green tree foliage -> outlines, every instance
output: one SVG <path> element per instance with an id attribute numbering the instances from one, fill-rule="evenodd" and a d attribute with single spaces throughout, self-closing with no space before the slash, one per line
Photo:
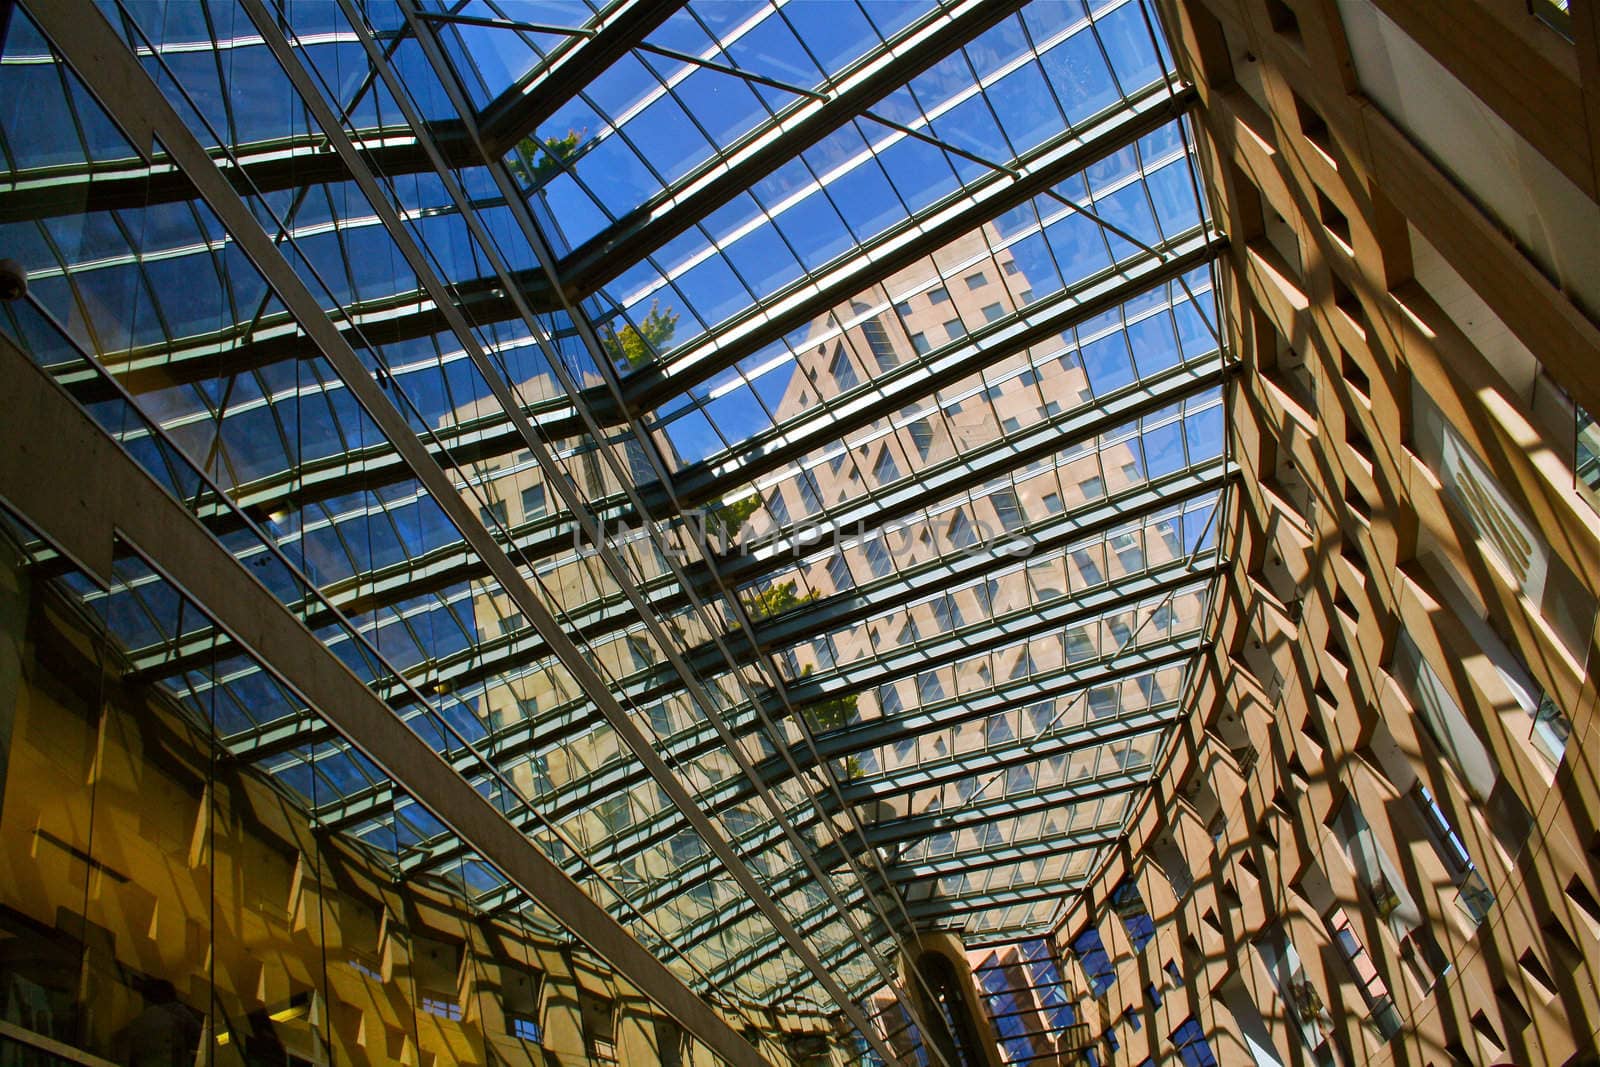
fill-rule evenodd
<path id="1" fill-rule="evenodd" d="M 781 585 L 774 585 L 754 593 L 746 601 L 746 607 L 754 621 L 774 616 L 800 605 L 817 599 L 819 592 L 813 591 L 802 597 L 797 594 L 797 583 L 792 580 Z"/>
<path id="2" fill-rule="evenodd" d="M 815 731 L 825 731 L 838 728 L 848 723 L 856 712 L 858 695 L 851 695 L 832 698 L 809 705 L 803 709 L 803 714 Z"/>
<path id="3" fill-rule="evenodd" d="M 672 338 L 679 315 L 670 309 L 661 309 L 658 301 L 652 301 L 650 311 L 637 325 L 625 324 L 618 328 L 606 326 L 600 330 L 600 339 L 608 355 L 614 363 L 636 368 L 650 361 L 654 354 L 664 349 Z"/>
<path id="4" fill-rule="evenodd" d="M 523 138 L 512 148 L 513 156 L 509 163 L 514 175 L 529 187 L 537 187 L 553 176 L 559 169 L 561 164 L 569 161 L 576 155 L 577 149 L 583 138 L 585 131 L 570 129 L 564 137 L 542 142 L 531 136 Z"/>
<path id="5" fill-rule="evenodd" d="M 725 541 L 733 541 L 749 518 L 761 505 L 760 499 L 754 494 L 717 507 L 705 513 L 706 531 L 720 534 Z"/>
<path id="6" fill-rule="evenodd" d="M 853 694 L 822 700 L 799 709 L 814 733 L 821 733 L 839 728 L 849 723 L 857 711 L 858 695 Z M 846 781 L 862 777 L 864 770 L 859 759 L 854 755 L 844 758 L 843 771 Z M 809 667 L 805 673 L 810 673 Z"/>

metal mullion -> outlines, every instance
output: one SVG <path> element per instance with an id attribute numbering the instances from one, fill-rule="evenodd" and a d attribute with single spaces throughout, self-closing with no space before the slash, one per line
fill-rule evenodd
<path id="1" fill-rule="evenodd" d="M 1047 812 L 1062 805 L 1099 799 L 1149 785 L 1148 774 L 1131 774 L 1119 769 L 1116 773 L 1082 781 L 1065 784 L 1024 797 L 987 801 L 970 811 L 966 809 L 951 809 L 931 814 L 886 821 L 868 831 L 871 847 L 882 848 L 923 839 L 942 832 L 957 832 L 1011 818 L 1022 818 Z"/>
<path id="2" fill-rule="evenodd" d="M 281 329 L 295 321 L 293 315 L 283 311 L 270 337 L 243 341 L 246 327 L 238 326 L 160 346 L 145 346 L 106 361 L 106 366 L 135 393 L 208 378 L 216 373 L 217 348 L 224 350 L 231 368 L 245 369 L 302 358 L 309 339 L 302 332 Z M 448 310 L 411 291 L 351 302 L 341 308 L 340 330 L 359 330 L 363 325 L 382 326 L 393 340 L 413 340 L 447 330 Z M 506 321 L 516 316 L 504 310 L 511 303 L 507 297 L 496 294 L 497 284 L 487 279 L 472 279 L 452 284 L 452 290 L 462 295 L 460 303 L 486 322 Z M 542 300 L 543 280 L 521 275 L 515 281 L 529 297 Z M 492 310 L 486 315 L 481 314 L 484 305 Z"/>
<path id="3" fill-rule="evenodd" d="M 853 390 L 839 394 L 782 428 L 759 433 L 723 453 L 683 467 L 672 477 L 672 488 L 680 498 L 697 503 L 714 501 L 769 472 L 775 471 L 919 403 L 938 405 L 936 395 L 941 388 L 999 364 L 1102 313 L 1171 283 L 1173 270 L 1153 258 L 1124 265 L 1124 271 L 1083 281 L 1077 288 L 1031 304 L 954 341 L 906 362 Z M 1112 397 L 1150 388 L 1169 376 L 1202 363 L 1206 357 L 1180 358 L 1179 366 L 1140 379 L 1116 391 Z M 1182 268 L 1202 266 L 1208 259 L 1192 238 L 1179 245 Z M 1047 421 L 1078 422 L 1093 413 L 1083 404 Z M 1022 436 L 1038 435 L 1040 422 Z M 1107 398 L 1099 397 L 1092 407 L 1103 407 Z"/>
<path id="4" fill-rule="evenodd" d="M 965 581 L 1011 562 L 1008 557 L 993 556 L 931 561 L 910 578 L 887 579 L 821 599 L 782 616 L 755 623 L 756 633 L 776 644 L 793 646 L 826 628 L 868 612 L 893 607 L 926 594 L 925 574 L 958 565 L 964 560 L 972 564 L 942 579 L 945 585 Z M 1046 551 L 1129 521 L 1143 519 L 1179 501 L 1191 501 L 1213 487 L 1211 481 L 1194 481 L 1192 475 L 1205 469 L 1203 465 L 1157 481 L 1143 483 L 1121 496 L 1098 500 L 1091 507 L 1050 517 L 1047 523 L 1018 532 L 1029 537 L 1039 551 Z M 459 544 L 433 550 L 417 564 L 386 567 L 393 580 L 386 580 L 381 571 L 331 584 L 322 594 L 344 610 L 370 610 L 429 589 L 451 587 L 480 576 L 478 569 L 470 567 L 472 557 Z M 432 669 L 448 675 L 457 689 L 542 656 L 542 645 L 523 636 L 505 635 L 432 663 Z M 623 631 L 640 620 L 632 610 L 619 610 L 621 597 L 614 596 L 587 606 L 589 621 L 573 619 L 574 631 L 592 639 Z M 133 654 L 134 671 L 143 676 L 163 678 L 189 661 L 191 654 L 180 649 L 175 659 L 161 648 Z M 666 577 L 642 586 L 653 609 L 665 613 L 681 609 L 685 595 Z M 185 640 L 196 656 L 206 654 L 210 638 L 200 633 Z M 460 558 L 461 566 L 439 570 L 441 559 Z M 749 647 L 735 635 L 734 647 L 743 650 Z M 308 618 L 314 622 L 322 616 L 312 609 Z"/>
<path id="5" fill-rule="evenodd" d="M 298 338 L 286 338 L 278 342 L 259 342 L 238 346 L 229 354 L 232 360 L 243 362 L 254 360 L 268 362 L 291 357 L 304 343 Z M 476 290 L 484 290 L 478 297 L 479 303 L 487 306 L 474 311 L 475 317 L 489 322 L 516 316 L 504 298 L 494 298 L 488 291 L 494 287 L 485 278 L 468 284 L 465 287 L 469 304 Z M 174 359 L 171 351 L 151 352 L 151 372 L 160 374 L 158 378 L 152 379 L 151 385 L 165 385 L 174 380 L 174 375 L 181 375 L 184 362 L 182 358 Z M 357 321 L 366 315 L 379 315 L 383 306 L 410 307 L 415 303 L 415 293 L 367 302 L 365 312 L 358 308 L 348 312 Z M 439 317 L 440 309 L 420 312 L 421 320 L 414 315 L 405 315 L 402 320 L 406 326 L 403 334 L 411 336 L 437 332 L 438 327 L 427 321 L 428 316 Z M 1179 111 L 1185 108 L 1192 94 L 1187 92 L 1181 96 L 1159 95 L 1158 106 L 1152 113 L 1164 116 L 1167 110 Z M 544 288 L 544 278 L 536 270 L 520 272 L 516 282 L 535 294 Z M 1001 192 L 1001 196 L 1008 204 L 1011 200 L 1025 198 L 1033 192 L 1024 192 L 1019 198 L 1017 190 L 1025 188 L 1031 190 L 1033 184 L 1041 180 L 1031 176 L 1022 183 L 1013 183 Z M 936 240 L 922 242 L 935 248 L 949 238 L 941 229 Z M 133 364 L 130 370 L 139 370 L 140 357 L 135 353 L 124 361 Z M 1135 122 L 1140 128 L 1129 135 L 1129 140 L 1143 134 L 1146 122 Z M 1120 148 L 1122 143 L 1110 146 L 1099 145 L 1102 155 Z M 1124 120 L 1128 116 L 1124 112 L 1105 121 Z M 991 213 L 1005 210 L 1005 204 L 993 208 Z M 317 153 L 315 158 L 326 159 L 329 153 Z M 394 173 L 394 168 L 385 165 L 385 173 Z M 884 244 L 884 239 L 880 238 L 873 246 Z M 283 348 L 282 355 L 274 354 L 277 348 Z M 143 380 L 140 378 L 129 378 L 130 383 Z M 1060 152 L 1046 152 L 1047 158 Z M 764 345 L 769 338 L 763 337 L 760 343 Z M 458 282 L 455 287 L 458 291 L 463 288 Z M 858 287 L 858 282 L 852 281 L 850 285 Z M 834 302 L 831 295 L 827 302 Z M 971 228 L 963 222 L 963 228 Z M 330 180 L 338 175 L 329 175 Z"/>
<path id="6" fill-rule="evenodd" d="M 958 828 L 1031 813 L 1042 805 L 1095 798 L 1100 792 L 1078 793 L 1085 783 L 1073 783 L 1024 796 L 995 798 L 965 809 L 942 811 L 938 817 Z M 591 857 L 596 863 L 614 862 L 622 854 L 659 844 L 675 832 L 675 825 L 659 818 L 671 812 L 660 812 L 646 824 L 635 824 L 636 833 L 611 839 L 592 850 Z M 1121 722 L 1127 728 L 1106 735 L 1088 735 L 1089 742 L 1098 746 L 1154 733 L 1176 721 L 1177 715 L 1151 715 Z M 748 835 L 735 838 L 733 844 L 745 851 L 763 851 L 773 846 L 776 830 L 770 826 L 757 828 Z M 904 820 L 894 820 L 866 829 L 869 844 L 874 847 L 903 837 L 900 831 L 882 838 L 877 831 L 899 826 Z M 1093 784 L 1123 782 L 1123 789 L 1148 777 L 1121 771 L 1089 780 Z M 819 849 L 819 859 L 830 869 L 842 862 L 837 845 L 830 844 Z M 799 831 L 811 830 L 822 822 L 821 815 L 801 813 L 795 824 Z M 675 892 L 704 881 L 704 874 L 715 873 L 708 870 L 680 883 L 671 891 Z M 1065 740 L 1081 746 L 1086 733 L 1081 731 Z M 697 871 L 706 864 L 696 862 Z M 1047 752 L 1037 759 L 1056 754 Z M 648 897 L 640 905 L 648 906 Z M 1120 725 L 1115 719 L 1109 725 Z"/>
<path id="7" fill-rule="evenodd" d="M 962 498 L 993 478 L 1010 475 L 1024 464 L 996 464 L 994 469 L 977 478 L 957 467 L 952 469 L 948 484 L 931 486 L 905 485 L 876 496 L 848 502 L 850 506 L 827 517 L 829 529 L 845 531 L 913 519 L 937 507 L 943 512 L 966 502 Z M 751 546 L 725 564 L 724 576 L 729 582 L 742 586 L 826 556 L 809 545 L 792 538 L 764 552 Z M 1137 505 L 1140 500 L 1149 500 L 1153 486 L 1173 487 L 1174 483 L 1202 479 L 1218 464 L 1213 459 L 1150 482 L 1143 482 L 1111 499 L 1113 503 L 1073 511 L 1072 515 L 1094 527 L 1118 505 Z M 1203 392 L 1212 384 L 1201 377 L 1188 393 L 1158 397 L 1128 407 L 1115 418 L 1080 436 L 1062 438 L 1061 447 L 1085 441 L 1156 410 Z M 1036 549 L 1058 547 L 1072 531 L 1058 515 L 1008 532 L 1008 539 L 1027 537 Z M 892 585 L 895 579 L 880 579 L 851 588 L 877 589 Z M 950 566 L 945 556 L 926 565 L 930 568 Z M 1142 440 L 1142 432 L 1130 431 L 1130 441 Z"/>
<path id="8" fill-rule="evenodd" d="M 883 772 L 879 775 L 853 779 L 842 787 L 846 802 L 858 804 L 916 794 L 921 790 L 954 785 L 977 772 L 986 773 L 1041 763 L 1056 757 L 1158 734 L 1182 716 L 1181 710 L 1168 708 L 1163 711 L 1145 710 L 1121 717 L 1095 720 L 1095 725 L 1116 724 L 1124 727 L 1113 735 L 1096 735 L 1070 728 L 1055 732 L 1044 738 L 1019 738 L 1012 743 L 966 754 L 963 758 L 946 760 L 937 764 L 915 763 Z"/>
<path id="9" fill-rule="evenodd" d="M 948 876 L 1017 865 L 1036 860 L 1047 860 L 1098 849 L 1117 840 L 1121 830 L 1114 826 L 1103 825 L 1089 829 L 1067 829 L 1018 843 L 952 851 L 916 861 L 897 861 L 890 874 L 897 883 L 933 881 Z M 1139 786 L 1106 793 L 1097 800 L 1139 792 Z"/>
<path id="10" fill-rule="evenodd" d="M 475 672 L 494 677 L 494 672 L 512 669 L 526 662 L 535 662 L 550 655 L 544 646 L 535 643 L 520 653 L 509 654 L 504 661 L 492 661 L 488 664 L 479 664 L 474 656 L 468 656 L 463 661 L 475 668 Z M 540 718 L 541 727 L 549 737 L 550 722 L 564 720 L 574 726 L 582 720 L 582 700 L 555 706 L 549 717 Z M 693 735 L 680 733 L 671 740 L 677 750 L 687 746 L 691 753 L 704 751 L 704 741 L 695 742 Z M 522 723 L 505 728 L 499 736 L 491 736 L 488 744 L 498 744 L 525 732 Z M 528 643 L 529 637 L 511 636 L 497 639 L 511 648 Z M 470 680 L 463 681 L 460 675 L 449 675 L 455 689 L 470 684 Z M 1210 485 L 1199 485 L 1185 499 L 1193 499 Z M 1113 515 L 1107 518 L 1106 523 L 1121 523 L 1124 515 Z M 741 736 L 751 724 L 741 714 Z M 152 675 L 162 677 L 171 670 L 152 670 Z M 1096 592 L 1110 592 L 1110 584 L 1096 588 Z M 522 745 L 515 745 L 514 752 L 522 752 Z M 1066 536 L 1075 536 L 1075 531 L 1068 530 Z M 437 674 L 437 666 L 431 672 Z"/>
<path id="11" fill-rule="evenodd" d="M 908 909 L 920 919 L 929 920 L 945 919 L 1020 905 L 1059 902 L 1066 898 L 1068 890 L 1088 885 L 1092 879 L 1086 877 L 1082 879 L 1063 879 L 1001 890 L 989 890 L 977 896 L 960 898 L 935 897 L 930 899 L 908 902 Z"/>
<path id="12" fill-rule="evenodd" d="M 633 49 L 678 9 L 678 1 L 635 0 L 602 15 L 604 22 L 583 38 L 572 41 L 556 56 L 547 58 L 528 76 L 490 100 L 476 116 L 486 153 L 494 160 L 504 155 L 515 143 L 530 134 L 593 79 Z"/>
<path id="13" fill-rule="evenodd" d="M 977 824 L 990 821 L 1001 814 L 1029 814 L 1039 805 L 1074 798 L 1075 785 L 1038 791 L 1031 797 L 979 801 L 956 811 L 945 811 L 938 816 L 946 823 L 965 826 L 967 820 Z M 1094 734 L 1089 731 L 1078 731 L 1077 744 L 1113 744 L 1121 739 L 1154 732 L 1176 721 L 1176 717 L 1150 717 L 1116 733 Z M 868 844 L 874 846 L 900 839 L 901 829 L 890 833 L 891 828 L 906 824 L 907 832 L 913 832 L 916 816 L 908 816 L 866 828 Z M 649 831 L 621 840 L 614 840 L 602 847 L 615 849 L 644 848 L 670 832 L 670 828 L 652 822 L 641 829 Z M 735 838 L 739 846 L 755 851 L 771 847 L 771 830 L 758 829 L 744 837 Z M 843 861 L 837 855 L 838 845 L 827 845 L 819 849 L 819 858 L 829 868 Z M 821 815 L 812 812 L 796 822 L 799 830 L 809 830 L 823 820 Z M 1090 781 L 1111 781 L 1136 778 L 1118 768 L 1117 773 Z M 994 816 L 989 815 L 989 807 L 1009 809 Z M 740 803 L 741 797 L 722 803 Z M 603 862 L 604 856 L 597 854 L 597 862 Z"/>
<path id="14" fill-rule="evenodd" d="M 1003 553 L 963 554 L 958 551 L 922 563 L 891 577 L 824 596 L 757 624 L 756 629 L 762 648 L 794 650 L 842 625 L 884 618 L 925 598 L 932 587 L 948 593 L 1018 561 Z M 1070 516 L 1069 523 L 1053 522 L 1015 531 L 1032 545 L 1030 559 L 1088 539 L 1127 523 L 1148 519 L 1177 504 L 1193 502 L 1215 487 L 1210 480 L 1198 478 L 1206 470 L 1204 465 L 1181 472 L 1190 477 L 1164 478 L 1158 483 L 1175 493 L 1170 498 L 1141 485 L 1138 492 L 1119 494 L 1109 506 L 1104 502 L 1053 517 Z"/>
<path id="15" fill-rule="evenodd" d="M 686 230 L 778 167 L 855 118 L 867 106 L 923 71 L 928 65 L 981 34 L 1021 5 L 1021 0 L 989 0 L 978 3 L 963 3 L 953 15 L 943 11 L 903 32 L 892 48 L 878 52 L 844 75 L 828 102 L 797 104 L 783 123 L 752 131 L 732 153 L 720 153 L 715 167 L 704 168 L 677 189 L 667 188 L 656 202 L 643 204 L 638 212 L 644 221 L 611 227 L 586 241 L 561 261 L 560 274 L 564 283 L 579 282 L 575 290 L 586 295 L 598 290 L 615 271 L 617 258 L 631 263 Z"/>
<path id="16" fill-rule="evenodd" d="M 788 927 L 786 920 L 707 817 L 697 807 L 643 733 L 633 723 L 607 687 L 526 584 L 508 558 L 499 552 L 484 527 L 477 525 L 458 499 L 442 500 L 435 491 L 436 502 L 448 512 L 462 510 L 467 517 L 451 516 L 470 542 L 486 541 L 488 546 L 473 544 L 493 570 L 506 572 L 495 576 L 538 631 L 542 632 L 577 683 L 597 705 L 621 740 L 645 763 L 660 786 L 682 812 L 702 841 L 721 858 L 729 873 L 758 904 L 780 936 L 823 986 L 829 988 L 847 1013 L 854 1011 L 805 945 Z M 359 183 L 375 187 L 367 194 L 426 286 L 438 287 L 420 255 L 393 218 L 371 176 L 360 171 L 359 160 L 348 158 Z M 514 397 L 474 345 L 467 350 L 501 404 L 511 416 L 543 467 L 553 463 L 517 412 Z M 341 155 L 350 156 L 349 145 L 324 116 L 317 118 Z M 582 519 L 587 515 L 575 497 L 567 502 Z M 715 708 L 703 696 L 700 702 L 715 723 Z M 624 592 L 630 592 L 626 573 L 616 564 Z M 257 19 L 265 36 L 273 28 L 263 15 Z M 564 498 L 572 494 L 569 484 L 558 482 L 558 491 Z M 457 324 L 457 334 L 464 337 L 471 335 L 464 322 Z M 419 471 L 419 475 L 443 477 L 436 467 L 431 472 Z M 679 667 L 680 677 L 693 688 L 691 678 Z M 661 644 L 671 660 L 674 654 L 670 643 Z M 446 316 L 459 311 L 445 306 Z M 321 101 L 308 101 L 314 110 Z M 426 462 L 426 452 L 417 461 Z"/>
<path id="17" fill-rule="evenodd" d="M 636 370 L 625 379 L 624 397 L 630 410 L 649 410 L 698 385 L 886 277 L 923 258 L 1054 185 L 1060 171 L 1077 173 L 1186 110 L 1193 93 L 1175 99 L 1161 90 L 1142 95 L 1133 108 L 1110 115 L 1084 132 L 1037 151 L 1025 162 L 1029 170 L 1018 180 L 996 173 L 857 246 L 850 255 L 791 284 L 763 304 L 761 316 L 743 315 L 724 323 L 693 348 L 675 353 L 667 361 Z M 563 282 L 581 295 L 590 289 L 588 281 L 564 272 Z"/>
<path id="18" fill-rule="evenodd" d="M 818 753 L 824 760 L 847 756 L 863 747 L 873 747 L 914 738 L 1018 706 L 1054 697 L 1075 695 L 1090 687 L 1138 673 L 1188 662 L 1197 646 L 1186 637 L 1154 648 L 1148 647 L 1102 660 L 1089 661 L 1055 673 L 1023 680 L 988 692 L 955 698 L 891 720 L 875 720 L 818 736 Z M 677 747 L 686 759 L 707 753 L 717 744 L 715 739 L 687 738 Z M 771 760 L 757 766 L 762 774 L 776 781 L 777 764 Z M 801 771 L 815 764 L 808 751 L 797 753 Z M 735 803 L 745 799 L 743 792 L 714 803 Z M 739 723 L 747 731 L 756 725 L 750 721 Z"/>
<path id="19" fill-rule="evenodd" d="M 1093 660 L 1044 676 L 1027 679 L 987 693 L 974 694 L 894 719 L 872 720 L 827 733 L 818 740 L 825 759 L 846 756 L 863 744 L 880 745 L 919 737 L 926 732 L 985 717 L 997 711 L 1037 702 L 1046 698 L 1074 694 L 1079 690 L 1138 673 L 1188 662 L 1201 643 L 1190 635 L 1102 660 Z"/>
<path id="20" fill-rule="evenodd" d="M 848 668 L 831 671 L 826 675 L 809 675 L 803 686 L 787 685 L 788 693 L 785 702 L 798 709 L 823 700 L 862 691 L 862 687 L 876 686 L 906 679 L 924 671 L 960 661 L 977 650 L 1003 650 L 1016 644 L 1019 634 L 988 626 L 980 632 L 971 632 L 939 642 L 938 656 L 897 650 L 888 664 L 883 656 L 855 662 Z M 1048 635 L 1055 626 L 1100 619 L 1120 609 L 1132 606 L 1144 599 L 1196 584 L 1221 566 L 1218 561 L 1196 571 L 1175 566 L 1148 580 L 1136 591 L 1112 589 L 1092 607 L 1072 605 L 1079 610 L 1061 616 L 1037 620 L 1028 627 L 1029 639 Z M 671 687 L 647 678 L 621 681 L 621 687 L 632 704 L 646 704 L 674 691 Z M 765 700 L 759 708 L 745 704 L 731 709 L 729 720 L 739 729 L 760 717 L 783 709 Z M 981 636 L 981 645 L 961 643 Z M 837 683 L 823 689 L 821 682 Z"/>
<path id="21" fill-rule="evenodd" d="M 1076 782 L 1040 790 L 1023 797 L 1000 797 L 945 811 L 935 816 L 906 816 L 866 828 L 867 845 L 876 847 L 943 829 L 963 829 L 1005 817 L 1018 817 L 1075 800 L 1088 800 L 1102 796 L 1101 785 L 1118 784 L 1118 790 L 1149 780 L 1149 774 L 1130 773 L 1119 768 L 1112 774 L 1103 774 L 1087 782 Z M 1073 744 L 1105 745 L 1155 733 L 1179 720 L 1181 713 L 1149 713 L 1119 720 L 1105 720 L 1077 730 L 1070 740 Z M 595 863 L 611 860 L 605 849 L 645 848 L 673 832 L 671 826 L 651 823 L 646 834 L 609 842 L 595 853 Z M 758 829 L 747 837 L 736 838 L 736 845 L 750 850 L 770 847 L 771 829 Z M 819 859 L 830 868 L 842 861 L 837 844 L 819 848 Z M 817 816 L 797 821 L 797 829 L 807 830 L 822 821 Z M 1093 788 L 1087 793 L 1080 792 L 1086 784 Z M 944 724 L 933 729 L 947 729 Z"/>
<path id="22" fill-rule="evenodd" d="M 1216 384 L 1211 375 L 1222 367 L 1184 368 L 1180 374 L 1151 387 L 1171 392 L 1137 391 L 1119 410 L 1086 413 L 1104 417 L 1090 421 L 1069 416 L 1060 420 L 1060 429 L 1077 421 L 1081 428 L 1052 439 L 1048 423 L 1018 437 L 1036 439 L 1036 447 L 1018 451 L 1010 441 L 1002 441 L 987 455 L 981 451 L 973 458 L 992 461 L 986 465 L 949 464 L 940 481 L 900 483 L 881 493 L 847 501 L 835 513 L 822 512 L 818 525 L 841 533 L 866 528 L 869 522 L 879 529 L 905 519 L 908 526 L 939 508 L 937 515 L 967 503 L 966 496 L 980 490 L 991 480 L 1026 472 L 1028 465 L 1136 422 L 1141 416 L 1201 395 Z M 1120 514 L 1138 515 L 1159 505 L 1151 490 L 1155 486 L 1172 487 L 1206 471 L 1215 461 L 1205 460 L 1158 479 L 1142 482 L 1114 496 L 1006 532 L 1006 541 L 1026 537 L 1035 552 L 1059 546 L 1074 529 L 1098 530 L 1115 523 Z M 728 564 L 724 573 L 729 582 L 744 586 L 825 557 L 811 546 L 790 539 L 769 553 L 754 552 L 755 542 Z M 905 583 L 903 577 L 872 579 L 775 619 L 801 618 L 833 599 L 884 593 Z M 950 572 L 950 582 L 959 581 L 961 573 L 987 569 L 988 563 L 959 564 L 960 548 L 918 565 L 916 573 Z M 788 641 L 786 623 L 774 622 L 760 628 Z M 1138 440 L 1143 433 L 1136 428 L 1129 431 L 1129 440 Z M 1060 463 L 1043 470 L 1060 471 Z M 1067 520 L 1082 524 L 1068 529 Z"/>
<path id="23" fill-rule="evenodd" d="M 730 961 L 711 972 L 711 977 L 720 984 L 731 982 L 738 977 L 752 971 L 770 956 L 770 950 L 764 950 L 760 954 L 744 959 Z M 825 902 L 799 915 L 796 920 L 797 926 L 804 934 L 811 935 L 831 918 L 829 903 Z M 860 946 L 847 941 L 834 946 L 824 960 L 825 964 L 836 965 L 841 958 L 861 954 Z M 715 916 L 716 921 L 705 924 L 704 929 L 696 929 L 695 933 L 705 935 L 737 920 L 737 913 Z M 852 895 L 859 893 L 865 895 L 865 889 L 859 887 L 851 891 Z M 879 941 L 889 936 L 886 932 L 880 935 Z"/>
<path id="24" fill-rule="evenodd" d="M 1218 562 L 1199 570 L 1189 570 L 1180 559 L 1144 574 L 1138 583 L 1108 583 L 1092 597 L 1055 606 L 1055 602 L 1018 611 L 1006 619 L 967 627 L 914 649 L 898 648 L 891 654 L 860 659 L 843 668 L 806 675 L 805 684 L 792 687 L 797 707 L 845 694 L 861 692 L 957 662 L 980 653 L 1002 651 L 1080 623 L 1099 620 L 1167 592 L 1182 590 L 1220 567 Z"/>
<path id="25" fill-rule="evenodd" d="M 519 37 L 525 32 L 541 33 L 584 38 L 593 38 L 597 31 L 583 28 L 555 26 L 551 24 L 538 24 L 503 18 L 499 19 L 455 13 L 420 11 L 417 16 L 431 23 L 457 24 L 496 29 L 507 29 L 518 33 Z"/>

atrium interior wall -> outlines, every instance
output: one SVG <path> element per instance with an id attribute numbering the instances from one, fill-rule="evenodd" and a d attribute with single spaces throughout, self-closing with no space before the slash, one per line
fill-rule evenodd
<path id="1" fill-rule="evenodd" d="M 193 0 L 0 0 L 0 296 L 0 1063 L 821 1064 L 1590 1064 L 1600 1037 L 1600 839 L 1593 661 L 1600 565 L 1600 105 L 1600 10 L 1557 0 L 688 0 Z"/>

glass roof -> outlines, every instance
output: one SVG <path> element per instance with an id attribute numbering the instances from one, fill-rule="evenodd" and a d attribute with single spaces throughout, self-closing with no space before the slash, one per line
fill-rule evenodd
<path id="1" fill-rule="evenodd" d="M 765 3 L 436 2 L 405 6 L 268 2 L 269 24 L 234 3 L 100 0 L 101 10 L 232 184 L 277 252 L 468 508 L 435 494 L 298 311 L 160 143 L 139 145 L 19 7 L 0 61 L 1 240 L 30 273 L 27 301 L 5 305 L 0 324 L 392 708 L 688 983 L 725 1003 L 780 1007 L 839 999 L 747 889 L 752 877 L 886 1040 L 911 1022 L 881 998 L 914 930 L 959 928 L 971 944 L 1043 936 L 1126 822 L 1186 707 L 1190 667 L 1205 642 L 1230 493 L 1215 250 L 1179 85 L 1148 0 L 963 4 L 941 0 L 769 0 Z M 351 746 L 155 572 L 130 565 L 109 590 L 61 578 L 119 639 L 133 665 L 329 824 L 378 849 L 406 877 L 448 878 L 486 910 L 548 917 Z M 667 782 L 604 709 L 611 700 L 666 768 Z M 543 614 L 573 643 L 578 660 L 537 623 Z"/>

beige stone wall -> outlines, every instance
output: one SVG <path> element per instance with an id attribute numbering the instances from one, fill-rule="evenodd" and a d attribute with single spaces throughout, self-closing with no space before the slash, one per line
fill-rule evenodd
<path id="1" fill-rule="evenodd" d="M 1573 3 L 1570 42 L 1510 0 L 1169 0 L 1161 5 L 1182 71 L 1202 92 L 1197 125 L 1217 213 L 1230 237 L 1228 317 L 1245 370 L 1230 405 L 1243 491 L 1236 514 L 1237 568 L 1227 584 L 1218 642 L 1200 682 L 1197 714 L 1125 846 L 1059 930 L 1062 944 L 1095 921 L 1118 970 L 1101 1007 L 1108 1024 L 1132 1008 L 1142 1026 L 1117 1021 L 1118 1062 L 1168 1061 L 1171 1031 L 1194 1016 L 1223 1064 L 1254 1063 L 1247 1032 L 1283 1063 L 1565 1064 L 1593 1054 L 1600 1017 L 1600 890 L 1596 875 L 1595 595 L 1600 589 L 1600 518 L 1573 479 L 1573 404 L 1600 404 L 1600 334 L 1573 268 L 1576 246 L 1600 240 L 1594 168 L 1599 88 L 1594 5 Z M 1156 922 L 1156 939 L 1137 953 L 1104 898 L 1129 873 Z M 1428 92 L 1477 100 L 1458 128 L 1423 127 Z M 1501 162 L 1497 170 L 1463 162 L 1470 143 Z"/>

